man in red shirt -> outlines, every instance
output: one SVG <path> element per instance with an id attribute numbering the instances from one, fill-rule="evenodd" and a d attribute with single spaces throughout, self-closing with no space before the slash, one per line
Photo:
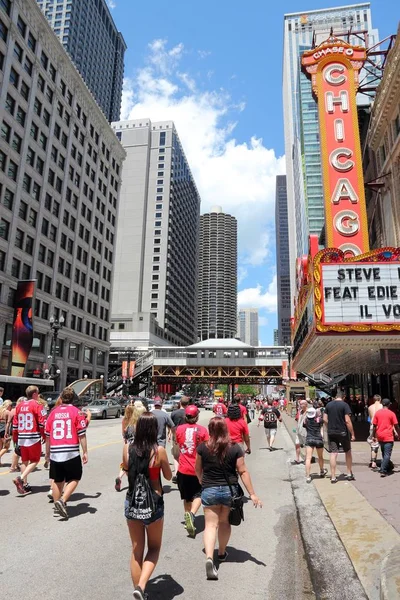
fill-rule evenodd
<path id="1" fill-rule="evenodd" d="M 16 406 L 15 414 L 13 420 L 13 439 L 20 447 L 23 468 L 20 476 L 13 480 L 19 494 L 23 496 L 30 494 L 32 490 L 27 480 L 29 474 L 35 470 L 40 460 L 41 454 L 41 442 L 44 441 L 44 425 L 47 413 L 46 409 L 38 403 L 39 389 L 35 386 L 29 386 L 26 390 L 26 399 Z"/>
<path id="2" fill-rule="evenodd" d="M 378 440 L 380 444 L 382 455 L 382 461 L 380 471 L 381 477 L 386 477 L 390 470 L 391 458 L 394 442 L 394 438 L 399 439 L 399 430 L 397 418 L 394 412 L 388 409 L 391 403 L 389 399 L 386 398 L 382 400 L 382 409 L 376 412 L 373 419 L 373 438 Z"/>
<path id="3" fill-rule="evenodd" d="M 227 407 L 221 400 L 216 403 L 215 403 L 213 407 L 213 411 L 216 416 L 220 416 L 222 417 L 226 416 L 227 412 Z"/>
<path id="4" fill-rule="evenodd" d="M 177 483 L 184 506 L 184 519 L 186 528 L 190 537 L 194 538 L 196 534 L 195 520 L 195 516 L 201 505 L 201 485 L 196 475 L 195 469 L 196 457 L 196 448 L 201 443 L 209 438 L 208 430 L 203 426 L 197 424 L 199 416 L 199 409 L 193 405 L 189 405 L 185 410 L 185 424 L 179 425 L 175 431 L 176 442 L 179 446 L 179 465 L 177 475 Z"/>
<path id="5" fill-rule="evenodd" d="M 248 424 L 241 416 L 240 405 L 231 404 L 228 409 L 226 423 L 232 443 L 238 443 L 244 451 L 246 445 L 246 453 L 251 454 L 249 431 Z"/>
<path id="6" fill-rule="evenodd" d="M 82 464 L 88 463 L 86 433 L 87 421 L 78 408 L 72 405 L 75 394 L 73 389 L 66 387 L 61 394 L 61 404 L 52 410 L 46 422 L 46 460 L 50 460 L 50 470 L 49 475 L 52 482 L 52 487 L 55 509 L 63 518 L 68 519 L 66 504 L 70 497 L 77 487 L 82 476 Z M 83 453 L 81 462 L 79 444 L 81 445 Z"/>

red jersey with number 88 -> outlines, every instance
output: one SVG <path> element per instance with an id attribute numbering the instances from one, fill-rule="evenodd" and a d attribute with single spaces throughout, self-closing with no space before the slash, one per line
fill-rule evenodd
<path id="1" fill-rule="evenodd" d="M 52 410 L 47 420 L 45 432 L 47 438 L 50 438 L 50 460 L 57 462 L 64 462 L 79 456 L 79 437 L 86 434 L 87 421 L 86 418 L 76 406 L 62 404 Z"/>
<path id="2" fill-rule="evenodd" d="M 13 421 L 13 435 L 14 441 L 18 441 L 19 446 L 29 447 L 41 441 L 43 433 L 44 424 L 47 413 L 46 409 L 35 400 L 31 399 L 29 400 L 25 400 L 17 405 Z"/>

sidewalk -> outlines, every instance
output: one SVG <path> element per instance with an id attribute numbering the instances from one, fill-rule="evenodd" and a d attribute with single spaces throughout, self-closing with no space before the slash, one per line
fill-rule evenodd
<path id="1" fill-rule="evenodd" d="M 354 465 L 353 471 L 356 478 L 355 482 L 340 481 L 332 487 L 328 478 L 323 480 L 315 479 L 314 484 L 329 515 L 351 559 L 357 574 L 370 600 L 377 600 L 380 596 L 381 564 L 384 557 L 392 547 L 400 542 L 400 472 L 398 466 L 400 462 L 400 444 L 396 444 L 392 459 L 396 466 L 394 475 L 386 478 L 380 478 L 378 473 L 372 472 L 368 466 L 370 459 L 370 449 L 367 442 L 360 441 L 352 444 Z M 296 421 L 291 417 L 283 413 L 283 421 L 294 442 Z M 339 470 L 344 471 L 344 455 L 339 455 L 338 462 Z M 325 449 L 324 460 L 329 466 L 329 454 Z M 312 465 L 312 472 L 317 472 L 318 466 Z M 299 465 L 299 469 L 305 468 Z"/>

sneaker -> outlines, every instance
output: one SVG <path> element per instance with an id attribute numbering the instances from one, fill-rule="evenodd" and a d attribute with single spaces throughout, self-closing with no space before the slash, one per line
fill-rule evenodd
<path id="1" fill-rule="evenodd" d="M 228 553 L 225 551 L 223 555 L 218 554 L 218 561 L 221 563 L 226 561 L 228 556 Z"/>
<path id="2" fill-rule="evenodd" d="M 352 474 L 347 474 L 346 473 L 345 478 L 347 481 L 351 481 L 355 480 L 355 478 L 353 474 L 351 473 Z"/>
<path id="3" fill-rule="evenodd" d="M 116 491 L 119 492 L 121 491 L 121 478 L 117 477 L 115 480 L 115 486 L 114 486 Z"/>
<path id="4" fill-rule="evenodd" d="M 326 477 L 328 471 L 326 470 L 328 469 L 322 469 L 320 472 L 320 478 L 325 478 L 325 475 Z"/>
<path id="5" fill-rule="evenodd" d="M 26 494 L 23 481 L 21 477 L 20 476 L 13 480 L 14 485 L 16 486 L 17 490 L 20 495 L 26 495 Z"/>
<path id="6" fill-rule="evenodd" d="M 146 598 L 146 597 L 142 589 L 138 586 L 136 586 L 134 592 L 133 591 L 133 596 L 134 600 L 145 600 Z"/>
<path id="7" fill-rule="evenodd" d="M 336 484 L 337 482 L 337 478 L 335 477 L 336 478 L 331 478 L 331 484 Z"/>
<path id="8" fill-rule="evenodd" d="M 311 483 L 312 479 L 309 475 L 306 479 L 306 483 Z"/>
<path id="9" fill-rule="evenodd" d="M 193 513 L 189 512 L 185 512 L 184 516 L 186 528 L 190 537 L 195 538 L 196 534 L 195 519 Z"/>
<path id="10" fill-rule="evenodd" d="M 24 485 L 25 495 L 32 493 L 32 489 L 30 485 L 27 483 L 25 484 Z"/>
<path id="11" fill-rule="evenodd" d="M 47 496 L 50 502 L 54 502 L 52 489 L 50 487 L 50 489 L 47 494 Z"/>
<path id="12" fill-rule="evenodd" d="M 68 519 L 69 518 L 67 510 L 66 503 L 61 499 L 56 501 L 55 502 L 55 510 L 57 510 L 60 515 L 66 519 Z"/>
<path id="13" fill-rule="evenodd" d="M 206 563 L 206 575 L 208 580 L 218 580 L 218 572 L 214 565 L 212 558 L 207 558 Z"/>
<path id="14" fill-rule="evenodd" d="M 380 475 L 380 477 L 386 477 L 387 475 L 387 473 L 381 472 Z"/>
<path id="15" fill-rule="evenodd" d="M 175 476 L 173 476 L 171 481 L 172 481 L 173 484 L 177 484 L 177 477 Z"/>

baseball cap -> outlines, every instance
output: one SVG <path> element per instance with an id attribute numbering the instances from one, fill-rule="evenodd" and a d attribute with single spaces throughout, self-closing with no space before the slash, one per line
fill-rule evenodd
<path id="1" fill-rule="evenodd" d="M 306 412 L 307 417 L 312 418 L 314 418 L 316 415 L 316 409 L 313 407 L 309 407 Z"/>
<path id="2" fill-rule="evenodd" d="M 161 398 L 159 397 L 155 397 L 153 403 L 154 401 L 154 405 L 162 406 L 163 402 Z"/>
<path id="3" fill-rule="evenodd" d="M 190 405 L 186 407 L 185 411 L 185 415 L 187 416 L 194 417 L 198 416 L 199 412 L 199 408 L 194 405 Z"/>
<path id="4" fill-rule="evenodd" d="M 387 398 L 384 398 L 382 401 L 382 405 L 385 406 L 389 406 L 391 404 L 391 400 Z"/>

